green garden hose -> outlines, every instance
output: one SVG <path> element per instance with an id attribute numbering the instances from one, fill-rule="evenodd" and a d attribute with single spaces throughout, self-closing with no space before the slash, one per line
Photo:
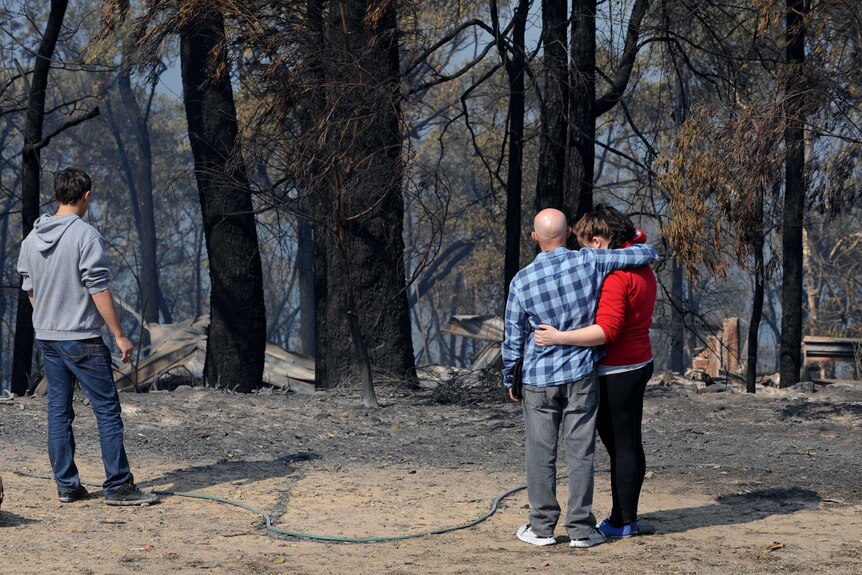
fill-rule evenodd
<path id="1" fill-rule="evenodd" d="M 238 501 L 212 495 L 166 490 L 152 490 L 156 495 L 173 496 L 206 500 L 237 507 L 256 514 L 263 518 L 265 528 L 270 532 L 302 539 L 346 543 L 371 543 L 399 541 L 447 533 L 475 526 L 485 521 L 498 511 L 500 503 L 506 498 L 520 491 L 526 489 L 526 485 L 521 485 L 503 493 L 494 499 L 488 511 L 481 516 L 471 521 L 458 525 L 409 534 L 396 536 L 364 537 L 345 537 L 326 535 L 319 535 L 283 529 L 273 526 L 271 516 L 261 510 Z M 34 478 L 52 480 L 52 476 L 32 475 L 15 471 L 19 475 Z M 99 487 L 97 483 L 82 481 L 82 484 Z M 556 480 L 566 479 L 566 475 L 561 475 Z"/>

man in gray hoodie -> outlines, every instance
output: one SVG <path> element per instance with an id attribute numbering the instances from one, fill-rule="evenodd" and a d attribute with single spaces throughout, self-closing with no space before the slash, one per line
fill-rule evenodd
<path id="1" fill-rule="evenodd" d="M 28 293 L 33 309 L 33 322 L 37 344 L 41 351 L 48 381 L 48 451 L 61 502 L 69 503 L 88 496 L 87 490 L 82 486 L 74 460 L 75 444 L 72 428 L 74 417 L 72 402 L 75 380 L 79 381 L 90 402 L 97 420 L 102 457 L 106 475 L 103 490 L 106 503 L 110 505 L 138 505 L 158 501 L 155 494 L 143 492 L 134 484 L 123 442 L 123 426 L 119 396 L 113 381 L 110 352 L 101 337 L 101 327 L 106 324 L 113 335 L 124 363 L 130 361 L 133 345 L 124 333 L 116 313 L 109 286 L 111 275 L 102 237 L 95 228 L 83 221 L 91 200 L 91 179 L 84 171 L 69 167 L 55 175 L 55 197 L 60 205 L 55 215 L 42 215 L 35 222 L 33 231 L 23 240 L 17 268 L 23 279 L 22 289 Z"/>

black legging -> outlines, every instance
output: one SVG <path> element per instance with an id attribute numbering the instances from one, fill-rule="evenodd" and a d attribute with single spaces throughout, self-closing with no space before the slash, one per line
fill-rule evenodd
<path id="1" fill-rule="evenodd" d="M 598 433 L 610 456 L 612 493 L 613 504 L 610 519 L 611 526 L 620 527 L 636 520 L 639 497 L 645 474 L 645 457 L 642 442 L 642 426 L 643 400 L 646 385 L 653 373 L 653 361 L 645 366 L 636 370 L 599 377 L 600 401 L 597 419 Z"/>

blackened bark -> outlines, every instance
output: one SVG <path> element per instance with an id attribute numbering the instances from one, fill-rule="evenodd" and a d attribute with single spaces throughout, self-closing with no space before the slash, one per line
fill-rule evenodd
<path id="1" fill-rule="evenodd" d="M 3 204 L 0 227 L 0 269 L 6 269 L 7 259 L 8 255 L 7 246 L 9 240 L 8 233 L 9 223 L 11 216 L 10 212 L 15 196 L 11 192 L 7 197 Z M 2 344 L 8 300 L 6 294 L 6 290 L 0 290 L 0 344 Z M 11 124 L 7 124 L 9 125 L 0 139 L 0 149 L 3 149 L 9 132 L 11 128 Z M 0 366 L 5 365 L 5 357 L 6 351 L 5 346 L 0 345 Z M 15 190 L 18 186 L 20 175 L 19 175 L 9 190 Z M 2 181 L 2 169 L 0 169 L 0 181 Z M 3 377 L 3 371 L 0 367 L 0 377 Z"/>
<path id="2" fill-rule="evenodd" d="M 683 266 L 673 257 L 671 263 L 671 271 L 672 275 L 670 299 L 671 307 L 671 335 L 670 370 L 679 373 L 685 373 L 685 344 L 684 287 Z"/>
<path id="3" fill-rule="evenodd" d="M 543 49 L 542 70 L 543 88 L 540 112 L 541 120 L 535 207 L 536 212 L 548 208 L 563 209 L 563 202 L 566 162 L 567 136 L 567 113 L 569 102 L 569 69 L 567 43 L 568 0 L 542 0 L 542 45 Z"/>
<path id="4" fill-rule="evenodd" d="M 150 136 L 147 119 L 142 112 L 133 90 L 129 71 L 124 69 L 119 73 L 118 86 L 125 115 L 132 127 L 133 139 L 135 145 L 136 157 L 132 169 L 134 180 L 134 194 L 133 199 L 140 218 L 136 221 L 140 247 L 140 259 L 141 265 L 139 276 L 142 316 L 145 322 L 154 323 L 159 322 L 159 306 L 160 290 L 157 265 L 157 243 L 153 202 L 152 158 Z"/>
<path id="5" fill-rule="evenodd" d="M 355 360 L 359 378 L 362 383 L 362 393 L 363 405 L 366 407 L 380 407 L 376 397 L 376 393 L 372 383 L 371 363 L 364 337 L 362 334 L 358 319 L 353 311 L 353 307 L 347 312 L 348 326 L 354 346 Z"/>
<path id="6" fill-rule="evenodd" d="M 746 392 L 751 393 L 756 393 L 756 380 L 759 345 L 759 329 L 762 317 L 765 290 L 766 270 L 764 258 L 764 250 L 765 240 L 763 231 L 762 227 L 754 232 L 753 245 L 755 262 L 754 271 L 754 290 L 748 334 L 746 383 Z M 758 212 L 762 222 L 763 214 L 763 192 L 761 191 L 758 200 Z"/>
<path id="7" fill-rule="evenodd" d="M 345 226 L 340 227 L 339 247 L 341 258 L 341 262 L 346 268 L 348 272 L 345 278 L 347 295 L 346 317 L 354 354 L 354 366 L 357 371 L 361 383 L 363 404 L 366 407 L 379 407 L 373 383 L 371 360 L 368 350 L 367 339 L 363 333 L 356 312 L 357 308 L 354 297 L 353 280 L 351 276 L 349 263 L 350 255 L 347 251 L 347 245 L 350 243 L 347 236 L 350 230 Z M 344 214 L 339 215 L 340 220 L 344 220 Z"/>
<path id="8" fill-rule="evenodd" d="M 238 131 L 226 49 L 223 16 L 215 10 L 197 18 L 180 32 L 182 79 L 190 142 L 194 158 L 211 277 L 211 301 L 205 374 L 211 385 L 248 393 L 262 385 L 266 332 L 262 271 L 250 189 L 246 171 L 237 149 Z"/>
<path id="9" fill-rule="evenodd" d="M 562 210 L 572 224 L 593 207 L 593 185 L 595 152 L 594 148 L 596 117 L 595 113 L 596 43 L 596 0 L 572 0 L 571 47 L 571 62 L 569 94 L 566 172 L 566 184 Z"/>
<path id="10" fill-rule="evenodd" d="M 307 219 L 301 218 L 298 222 L 298 234 L 297 265 L 299 277 L 300 323 L 300 337 L 301 353 L 312 357 L 316 356 L 315 341 L 315 283 L 314 238 L 312 225 Z"/>
<path id="11" fill-rule="evenodd" d="M 203 280 L 202 273 L 204 260 L 205 234 L 205 229 L 202 224 L 196 231 L 195 236 L 195 254 L 194 281 L 194 319 L 197 320 L 203 315 Z"/>
<path id="12" fill-rule="evenodd" d="M 317 354 L 316 345 L 317 322 L 316 299 L 316 273 L 315 226 L 308 216 L 314 215 L 315 222 L 320 216 L 321 206 L 314 204 L 315 195 L 312 190 L 316 177 L 314 168 L 318 163 L 316 158 L 312 157 L 307 160 L 312 167 L 310 176 L 307 180 L 309 189 L 303 190 L 306 198 L 313 201 L 305 201 L 302 211 L 305 213 L 297 219 L 297 247 L 296 266 L 299 276 L 300 352 L 314 358 Z M 323 79 L 323 71 L 319 60 L 311 58 L 308 75 L 316 93 L 309 99 L 300 119 L 303 132 L 308 132 L 313 129 L 315 119 L 319 114 L 319 110 L 325 109 L 324 95 L 322 91 Z M 309 29 L 311 41 L 311 52 L 323 50 L 323 19 L 322 8 L 323 0 L 309 0 L 306 4 L 307 25 Z"/>
<path id="13" fill-rule="evenodd" d="M 525 32 L 530 0 L 519 0 L 514 15 L 513 37 L 511 59 L 506 54 L 506 49 L 498 38 L 501 54 L 505 62 L 509 85 L 509 105 L 508 109 L 509 129 L 508 137 L 509 145 L 509 152 L 507 176 L 507 190 L 504 274 L 504 295 L 508 296 L 510 282 L 520 268 L 522 190 L 523 178 L 524 117 L 525 113 L 525 73 L 526 67 Z"/>
<path id="14" fill-rule="evenodd" d="M 788 68 L 785 102 L 786 123 L 785 132 L 785 187 L 782 238 L 783 261 L 781 338 L 780 351 L 780 387 L 787 387 L 796 384 L 799 380 L 801 367 L 803 258 L 803 216 L 806 193 L 803 100 L 803 91 L 801 67 L 805 64 L 805 33 L 806 0 L 786 0 L 786 63 Z"/>
<path id="15" fill-rule="evenodd" d="M 37 53 L 33 73 L 30 79 L 30 91 L 24 129 L 24 142 L 22 154 L 22 238 L 26 237 L 33 229 L 33 225 L 39 214 L 40 196 L 40 149 L 38 145 L 42 139 L 45 111 L 46 94 L 51 61 L 61 29 L 67 6 L 67 0 L 51 0 L 51 7 L 45 31 Z M 15 394 L 22 395 L 26 393 L 30 378 L 34 340 L 34 329 L 32 323 L 32 310 L 27 293 L 19 290 L 16 317 L 16 328 L 14 344 L 11 390 Z"/>
<path id="16" fill-rule="evenodd" d="M 325 189 L 318 189 L 314 195 L 318 200 L 315 206 L 318 220 L 312 227 L 315 240 L 314 249 L 315 346 L 315 387 L 336 387 L 344 370 L 350 369 L 351 365 L 326 356 L 335 353 L 347 353 L 348 349 L 344 342 L 336 348 L 328 339 L 332 337 L 350 337 L 346 329 L 339 329 L 342 324 L 335 310 L 330 310 L 328 306 L 329 280 L 330 274 L 328 263 L 332 260 L 331 247 L 334 239 L 326 237 L 333 232 L 325 225 L 328 205 L 323 201 L 327 195 Z M 329 319 L 332 315 L 332 324 Z"/>
<path id="17" fill-rule="evenodd" d="M 316 253 L 317 346 L 316 385 L 334 387 L 345 373 L 353 370 L 355 363 L 347 314 L 350 309 L 347 286 L 352 285 L 356 317 L 374 367 L 413 380 L 415 369 L 405 277 L 403 231 L 404 202 L 401 188 L 403 172 L 398 45 L 395 3 L 382 4 L 365 0 L 333 0 L 329 2 L 329 22 L 325 32 L 326 49 L 318 51 L 325 80 L 326 122 L 318 111 L 316 128 L 327 127 L 328 139 L 319 159 L 326 164 L 320 184 L 313 187 L 322 225 L 315 227 Z"/>

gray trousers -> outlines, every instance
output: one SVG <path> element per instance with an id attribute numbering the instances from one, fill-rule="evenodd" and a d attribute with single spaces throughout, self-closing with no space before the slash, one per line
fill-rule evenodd
<path id="1" fill-rule="evenodd" d="M 593 465 L 598 394 L 597 379 L 594 374 L 569 384 L 542 388 L 524 384 L 522 401 L 526 432 L 526 459 L 528 496 L 531 509 L 529 516 L 531 528 L 536 535 L 542 537 L 553 536 L 561 511 L 556 495 L 556 468 L 558 433 L 562 426 L 562 442 L 569 470 L 568 479 L 569 496 L 565 524 L 569 537 L 575 539 L 588 537 L 597 520 L 591 512 L 594 482 L 594 469 Z"/>

